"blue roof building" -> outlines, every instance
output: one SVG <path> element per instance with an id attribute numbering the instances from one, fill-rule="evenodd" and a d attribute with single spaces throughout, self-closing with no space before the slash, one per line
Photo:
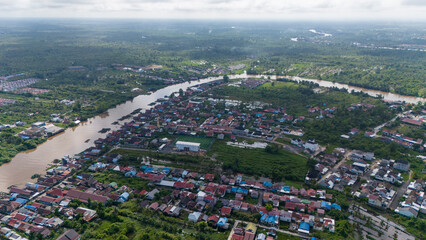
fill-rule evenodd
<path id="1" fill-rule="evenodd" d="M 327 208 L 328 210 L 332 208 L 331 207 L 330 203 L 323 201 L 321 201 L 321 208 Z"/>
<path id="2" fill-rule="evenodd" d="M 267 214 L 263 214 L 261 211 L 260 215 L 261 213 L 261 217 L 260 221 L 262 222 L 266 222 L 268 215 Z"/>
<path id="3" fill-rule="evenodd" d="M 228 220 L 227 217 L 221 217 L 217 223 L 217 226 L 224 227 L 226 224 Z"/>
<path id="4" fill-rule="evenodd" d="M 17 193 L 13 193 L 9 199 L 9 201 L 13 201 L 18 195 Z"/>
<path id="5" fill-rule="evenodd" d="M 334 202 L 331 206 L 331 208 L 339 210 L 341 210 L 341 206 L 335 203 Z"/>
<path id="6" fill-rule="evenodd" d="M 239 193 L 246 195 L 248 194 L 248 190 L 243 188 L 238 188 L 236 192 Z"/>
<path id="7" fill-rule="evenodd" d="M 128 200 L 128 199 L 130 195 L 129 193 L 125 192 L 121 194 L 119 199 L 117 201 L 122 203 Z"/>
<path id="8" fill-rule="evenodd" d="M 28 200 L 21 198 L 17 198 L 15 201 L 21 204 L 24 204 L 28 202 Z"/>
<path id="9" fill-rule="evenodd" d="M 262 184 L 266 187 L 272 187 L 272 183 L 270 182 L 266 182 L 266 181 Z"/>
<path id="10" fill-rule="evenodd" d="M 299 226 L 298 232 L 304 234 L 309 234 L 310 230 L 310 226 L 309 223 L 303 222 L 301 222 Z"/>
<path id="11" fill-rule="evenodd" d="M 37 210 L 37 208 L 33 206 L 30 205 L 26 205 L 25 208 L 35 211 Z"/>

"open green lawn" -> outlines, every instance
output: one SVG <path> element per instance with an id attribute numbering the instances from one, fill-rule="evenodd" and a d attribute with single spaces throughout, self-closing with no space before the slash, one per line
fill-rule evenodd
<path id="1" fill-rule="evenodd" d="M 120 172 L 110 171 L 104 171 L 106 172 L 97 173 L 94 175 L 96 180 L 97 180 L 103 183 L 107 183 L 109 184 L 113 182 L 116 182 L 119 187 L 126 185 L 126 186 L 142 190 L 144 189 L 148 189 L 148 181 L 140 178 L 136 178 L 124 177 L 124 174 Z"/>
<path id="2" fill-rule="evenodd" d="M 303 181 L 307 170 L 307 159 L 303 157 L 286 151 L 281 149 L 276 153 L 269 153 L 262 149 L 245 149 L 229 146 L 227 146 L 225 141 L 216 141 L 208 153 L 210 155 L 217 154 L 216 159 L 223 162 L 223 169 L 226 170 L 230 169 L 236 172 L 267 177 L 275 180 L 276 181 L 286 180 L 299 181 Z"/>
<path id="3" fill-rule="evenodd" d="M 287 144 L 291 144 L 291 140 L 286 138 L 287 139 L 283 138 L 277 138 L 276 141 L 282 143 Z"/>
<path id="4" fill-rule="evenodd" d="M 291 82 L 273 81 L 274 82 L 269 82 L 262 85 L 262 87 L 269 88 L 292 88 L 296 89 L 300 86 L 299 85 L 298 83 Z"/>
<path id="5" fill-rule="evenodd" d="M 175 142 L 180 141 L 193 142 L 202 144 L 199 146 L 203 149 L 208 149 L 214 140 L 214 138 L 199 137 L 189 136 L 178 136 Z"/>

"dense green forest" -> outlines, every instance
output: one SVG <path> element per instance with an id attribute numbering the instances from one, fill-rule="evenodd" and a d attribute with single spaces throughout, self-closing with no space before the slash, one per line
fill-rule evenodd
<path id="1" fill-rule="evenodd" d="M 106 21 L 97 20 L 83 22 L 75 20 L 64 20 L 12 21 L 6 20 L 0 24 L 0 76 L 24 72 L 45 78 L 56 77 L 57 73 L 71 66 L 84 66 L 90 71 L 102 66 L 108 67 L 112 64 L 125 64 L 143 66 L 159 63 L 168 69 L 164 76 L 189 76 L 183 70 L 185 66 L 196 66 L 201 68 L 226 67 L 232 64 L 245 63 L 249 73 L 264 73 L 294 75 L 328 80 L 415 96 L 426 96 L 426 60 L 423 49 L 426 44 L 422 34 L 421 25 L 388 24 L 382 23 L 367 24 L 287 23 L 278 22 L 262 23 L 239 22 L 183 21 Z M 88 79 L 80 78 L 79 83 L 93 81 L 94 77 L 92 72 Z M 327 36 L 311 32 L 310 28 L 331 34 Z M 59 82 L 67 81 L 62 75 Z"/>

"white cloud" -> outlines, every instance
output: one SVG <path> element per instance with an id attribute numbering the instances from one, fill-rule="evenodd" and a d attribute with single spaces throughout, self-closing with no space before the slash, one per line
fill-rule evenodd
<path id="1" fill-rule="evenodd" d="M 365 19 L 408 20 L 426 20 L 426 0 L 12 0 L 0 0 L 0 16 L 7 17 L 76 17 L 129 18 L 190 18 L 263 19 L 337 19 L 342 20 Z"/>

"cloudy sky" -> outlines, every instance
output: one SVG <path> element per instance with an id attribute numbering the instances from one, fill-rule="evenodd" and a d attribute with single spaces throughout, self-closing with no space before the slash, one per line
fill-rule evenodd
<path id="1" fill-rule="evenodd" d="M 172 18 L 185 19 L 189 18 L 198 19 L 242 19 L 289 20 L 293 19 L 298 20 L 308 19 L 313 20 L 366 20 L 370 19 L 389 20 L 426 20 L 426 0 L 0 0 L 0 17 L 38 17 L 93 18 Z"/>

